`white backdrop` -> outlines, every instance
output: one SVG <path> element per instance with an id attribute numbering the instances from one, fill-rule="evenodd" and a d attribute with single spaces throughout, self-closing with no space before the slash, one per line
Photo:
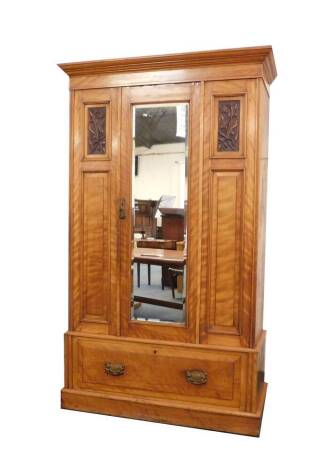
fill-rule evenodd
<path id="1" fill-rule="evenodd" d="M 4 469 L 117 468 L 141 469 L 204 468 L 246 470 L 253 468 L 316 468 L 314 445 L 316 441 L 316 267 L 317 163 L 316 16 L 313 12 L 314 1 L 303 0 L 299 2 L 228 0 L 224 2 L 200 1 L 80 1 L 2 1 L 0 8 L 1 79 L 0 124 L 1 134 L 0 201 L 1 406 L 0 423 L 2 430 L 0 458 Z M 278 76 L 271 89 L 266 285 L 265 292 L 265 326 L 268 330 L 266 375 L 269 387 L 260 439 L 69 411 L 59 410 L 59 391 L 63 383 L 63 334 L 67 327 L 68 108 L 68 78 L 55 64 L 60 62 L 258 45 L 273 44 Z"/>

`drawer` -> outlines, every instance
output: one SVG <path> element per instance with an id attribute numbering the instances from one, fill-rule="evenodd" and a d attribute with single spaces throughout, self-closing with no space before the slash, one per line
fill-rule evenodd
<path id="1" fill-rule="evenodd" d="M 126 393 L 138 395 L 182 400 L 206 404 L 236 407 L 243 407 L 245 399 L 244 394 L 245 386 L 246 362 L 247 358 L 243 353 L 209 350 L 200 348 L 141 344 L 125 341 L 96 340 L 77 338 L 74 345 L 73 368 L 74 388 L 119 393 Z"/>

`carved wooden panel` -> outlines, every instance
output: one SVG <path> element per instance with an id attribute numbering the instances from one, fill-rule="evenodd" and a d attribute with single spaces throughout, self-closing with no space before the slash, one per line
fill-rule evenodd
<path id="1" fill-rule="evenodd" d="M 87 140 L 88 138 L 87 147 L 87 153 L 90 155 L 102 155 L 106 153 L 106 106 L 99 106 L 97 107 L 88 107 L 88 123 Z"/>
<path id="2" fill-rule="evenodd" d="M 229 151 L 234 152 L 239 150 L 240 126 L 240 100 L 219 100 L 218 104 L 219 108 L 218 113 L 218 125 L 217 148 L 218 152 L 224 152 Z"/>
<path id="3" fill-rule="evenodd" d="M 109 243 L 110 213 L 110 180 L 109 173 L 83 173 L 83 241 L 82 246 L 83 268 L 82 276 L 83 278 L 82 318 L 86 319 L 106 321 L 108 317 L 108 313 L 110 309 L 110 247 Z"/>
<path id="4" fill-rule="evenodd" d="M 241 240 L 242 218 L 243 171 L 222 171 L 215 170 L 211 171 L 209 208 L 210 220 L 210 232 L 209 249 L 210 255 L 209 286 L 210 290 L 208 304 L 209 329 L 226 333 L 239 333 L 239 328 L 241 265 Z"/>
<path id="5" fill-rule="evenodd" d="M 252 85 L 248 82 L 244 80 L 229 80 L 220 82 L 214 81 L 205 83 L 205 102 L 204 123 L 205 127 L 204 140 L 206 151 L 208 145 L 209 158 L 224 158 L 228 159 L 235 158 L 246 158 L 247 142 L 249 138 L 249 132 L 246 136 L 246 130 L 249 125 L 250 109 L 252 109 Z"/>

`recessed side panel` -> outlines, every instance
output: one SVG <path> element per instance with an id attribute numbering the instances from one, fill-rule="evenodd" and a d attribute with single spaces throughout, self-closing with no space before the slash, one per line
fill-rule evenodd
<path id="1" fill-rule="evenodd" d="M 110 308 L 110 227 L 110 180 L 109 173 L 83 173 L 83 219 L 82 223 L 83 231 L 83 242 L 82 247 L 83 263 L 83 279 L 82 318 L 107 321 Z"/>
<path id="2" fill-rule="evenodd" d="M 207 305 L 208 311 L 208 331 L 219 331 L 225 333 L 239 334 L 239 329 L 241 306 L 241 240 L 242 216 L 243 171 L 223 171 L 213 170 L 210 175 L 209 226 L 209 249 L 211 261 L 208 277 L 209 293 Z"/>

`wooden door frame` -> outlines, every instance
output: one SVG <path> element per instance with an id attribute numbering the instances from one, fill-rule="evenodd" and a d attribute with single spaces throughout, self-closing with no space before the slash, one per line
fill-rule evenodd
<path id="1" fill-rule="evenodd" d="M 199 342 L 199 332 L 196 327 L 199 313 L 199 288 L 200 226 L 199 211 L 200 203 L 200 163 L 201 159 L 200 148 L 200 93 L 201 83 L 195 83 L 126 87 L 122 88 L 121 143 L 120 174 L 120 198 L 126 201 L 126 218 L 120 221 L 120 303 L 121 336 L 144 338 L 167 341 L 186 342 Z M 188 200 L 188 218 L 187 222 L 188 248 L 187 266 L 188 266 L 186 297 L 186 324 L 175 324 L 143 322 L 131 320 L 131 281 L 127 282 L 131 268 L 131 191 L 132 157 L 132 106 L 140 104 L 176 103 L 185 102 L 189 103 L 189 117 Z"/>

